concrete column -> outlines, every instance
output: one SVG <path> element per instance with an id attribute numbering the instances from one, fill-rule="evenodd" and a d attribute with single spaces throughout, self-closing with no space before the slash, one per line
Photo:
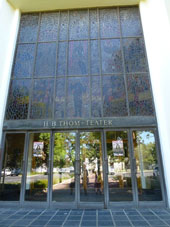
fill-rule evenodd
<path id="1" fill-rule="evenodd" d="M 19 24 L 20 18 L 20 11 L 17 9 L 12 8 L 12 6 L 5 0 L 0 0 L 0 34 L 1 32 L 0 39 L 0 152 L 1 150 L 1 146 L 2 130 L 6 104 L 11 73 L 12 66 L 15 49 L 16 42 L 17 38 Z"/>
<path id="2" fill-rule="evenodd" d="M 167 0 L 141 0 L 140 7 L 141 16 L 143 27 L 147 53 L 150 71 L 151 80 L 156 111 L 161 147 L 163 163 L 164 172 L 168 198 L 168 203 L 170 207 L 170 19 L 170 7 L 167 7 Z"/>

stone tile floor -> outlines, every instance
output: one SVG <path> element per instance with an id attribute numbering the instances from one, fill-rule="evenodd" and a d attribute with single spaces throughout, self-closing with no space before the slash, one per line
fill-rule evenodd
<path id="1" fill-rule="evenodd" d="M 15 227 L 44 227 L 60 227 L 71 227 L 75 226 L 84 227 L 110 227 L 114 226 L 123 227 L 139 227 L 152 226 L 157 227 L 170 226 L 170 210 L 163 208 L 148 208 L 140 209 L 128 208 L 122 209 L 118 208 L 105 210 L 101 209 L 96 210 L 94 209 L 56 209 L 58 210 L 43 209 L 9 208 L 0 208 L 0 227 L 4 227 L 8 226 Z"/>

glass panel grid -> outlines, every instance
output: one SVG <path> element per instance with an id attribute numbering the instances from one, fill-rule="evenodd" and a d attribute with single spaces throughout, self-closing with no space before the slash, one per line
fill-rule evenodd
<path id="1" fill-rule="evenodd" d="M 22 15 L 19 35 L 12 75 L 14 80 L 20 79 L 31 78 L 32 82 L 30 86 L 27 113 L 17 119 L 30 119 L 28 118 L 38 119 L 40 115 L 32 114 L 31 102 L 34 103 L 35 85 L 35 79 L 43 80 L 50 78 L 55 78 L 49 96 L 52 103 L 50 103 L 51 107 L 50 113 L 43 116 L 47 119 L 52 117 L 63 118 L 103 117 L 151 115 L 154 115 L 153 107 L 149 103 L 150 109 L 149 114 L 144 111 L 139 109 L 140 114 L 131 110 L 138 107 L 131 107 L 132 103 L 130 92 L 132 86 L 131 81 L 127 80 L 127 75 L 136 73 L 141 74 L 148 72 L 148 68 L 138 7 L 114 7 L 116 8 L 77 10 L 56 12 L 24 14 Z M 72 112 L 67 112 L 70 107 L 70 98 L 71 92 L 69 95 L 70 82 L 81 80 L 80 76 L 88 81 L 85 88 L 88 93 L 89 97 L 82 96 L 82 83 L 79 88 L 80 96 L 84 99 L 80 101 L 89 107 L 82 106 L 78 114 L 74 100 L 71 104 Z M 110 103 L 108 110 L 111 112 L 106 112 L 105 103 L 105 76 L 110 76 L 115 77 L 121 75 L 122 79 L 121 84 L 116 82 L 118 80 L 112 80 L 111 84 L 112 94 L 116 88 L 122 94 L 123 102 L 123 106 L 119 103 L 118 98 L 114 100 L 114 110 Z M 13 115 L 14 110 L 10 109 L 10 114 L 8 105 L 7 108 L 8 112 L 5 119 L 15 119 Z M 152 98 L 148 92 L 150 97 L 146 97 L 152 104 Z M 9 99 L 12 92 L 11 88 L 9 92 Z M 87 108 L 87 113 L 84 112 Z M 150 89 L 150 82 L 148 88 Z"/>

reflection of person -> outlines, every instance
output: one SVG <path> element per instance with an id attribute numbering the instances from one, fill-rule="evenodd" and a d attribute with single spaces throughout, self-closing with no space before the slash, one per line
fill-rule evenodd
<path id="1" fill-rule="evenodd" d="M 75 117 L 81 117 L 82 115 L 82 101 L 84 89 L 81 83 L 80 82 L 76 82 L 76 83 L 72 85 L 73 96 L 74 104 L 75 113 Z"/>
<path id="2" fill-rule="evenodd" d="M 95 173 L 95 190 L 97 195 L 98 191 L 100 194 L 102 192 L 101 185 L 101 178 L 100 173 L 98 176 L 97 173 Z"/>
<path id="3" fill-rule="evenodd" d="M 73 191 L 75 187 L 75 183 L 74 179 L 72 179 L 70 185 L 70 193 L 72 196 L 73 192 Z"/>
<path id="4" fill-rule="evenodd" d="M 85 195 L 87 195 L 88 181 L 88 172 L 86 168 L 86 165 L 84 165 L 83 168 L 83 186 Z"/>

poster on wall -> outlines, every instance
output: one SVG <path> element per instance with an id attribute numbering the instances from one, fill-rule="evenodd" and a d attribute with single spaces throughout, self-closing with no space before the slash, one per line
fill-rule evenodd
<path id="1" fill-rule="evenodd" d="M 112 141 L 112 145 L 113 153 L 115 157 L 122 156 L 124 156 L 124 152 L 123 141 L 121 138 L 117 138 L 117 140 Z"/>
<path id="2" fill-rule="evenodd" d="M 43 153 L 44 146 L 44 142 L 35 142 L 37 141 L 33 142 L 33 157 L 42 157 L 44 152 Z"/>

